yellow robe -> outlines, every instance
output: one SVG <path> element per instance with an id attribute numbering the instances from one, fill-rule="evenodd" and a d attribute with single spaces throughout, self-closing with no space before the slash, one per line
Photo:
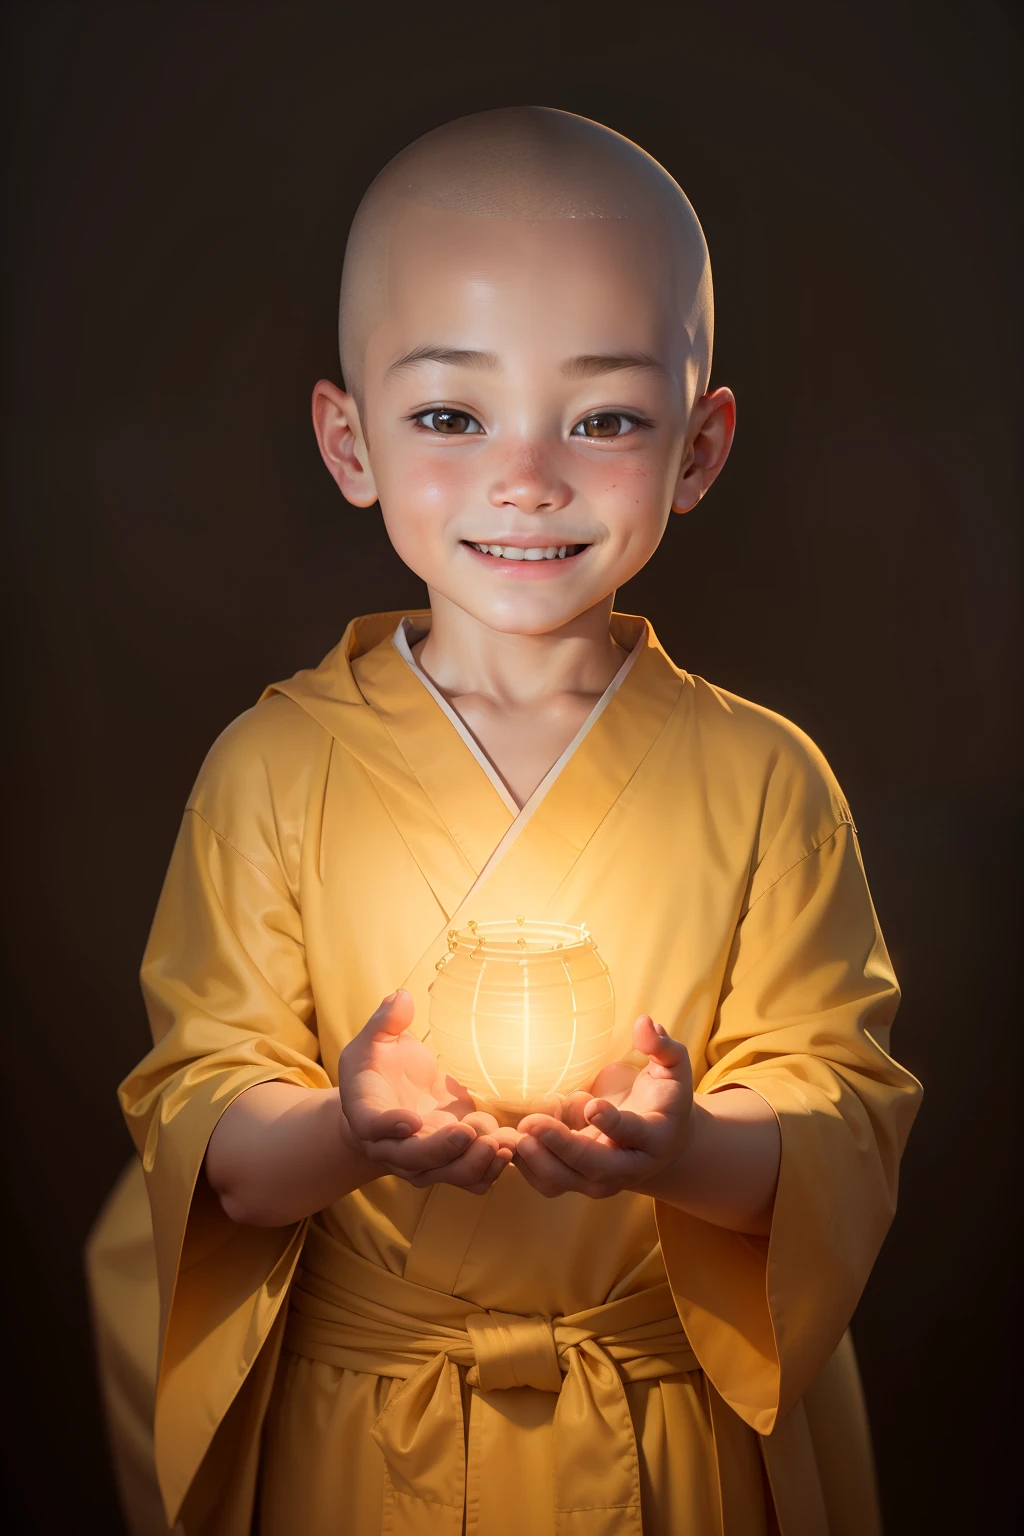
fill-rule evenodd
<path id="1" fill-rule="evenodd" d="M 102 1374 L 124 1496 L 137 1536 L 180 1524 L 188 1536 L 245 1536 L 258 1509 L 261 1536 L 461 1536 L 667 1536 L 681 1531 L 736 1536 L 867 1536 L 878 1528 L 866 1423 L 846 1327 L 893 1214 L 899 1161 L 921 1088 L 886 1052 L 898 991 L 868 893 L 849 809 L 819 751 L 790 723 L 674 667 L 645 621 L 616 614 L 612 630 L 633 661 L 558 773 L 519 814 L 393 640 L 399 614 L 357 619 L 323 665 L 272 688 L 213 745 L 187 807 L 141 972 L 155 1044 L 119 1093 L 142 1162 L 126 1174 L 97 1225 L 88 1255 Z M 322 1088 L 335 1083 L 338 1053 L 396 985 L 413 991 L 417 1033 L 427 1032 L 429 986 L 450 927 L 520 914 L 588 926 L 614 978 L 618 1028 L 647 1011 L 687 1045 L 700 1091 L 747 1083 L 770 1103 L 782 1128 L 781 1170 L 770 1239 L 723 1231 L 641 1194 L 544 1200 L 510 1167 L 485 1197 L 383 1177 L 292 1229 L 238 1228 L 224 1217 L 201 1172 L 216 1120 L 240 1091 L 271 1078 Z"/>

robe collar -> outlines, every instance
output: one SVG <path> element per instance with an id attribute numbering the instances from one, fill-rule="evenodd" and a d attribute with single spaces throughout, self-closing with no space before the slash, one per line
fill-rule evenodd
<path id="1" fill-rule="evenodd" d="M 536 805 L 531 799 L 516 818 L 454 725 L 391 641 L 404 616 L 418 629 L 429 627 L 429 609 L 368 615 L 351 621 L 338 645 L 320 665 L 265 690 L 290 697 L 360 761 L 372 779 L 449 920 L 454 921 L 472 896 L 482 908 L 500 907 L 509 916 L 518 890 L 532 891 L 532 915 L 539 916 L 656 741 L 680 699 L 688 678 L 667 657 L 648 622 L 639 616 L 614 613 L 611 634 L 626 651 L 643 642 L 626 676 Z"/>

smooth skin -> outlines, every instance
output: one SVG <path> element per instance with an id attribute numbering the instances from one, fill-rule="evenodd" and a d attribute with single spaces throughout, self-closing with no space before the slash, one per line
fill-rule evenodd
<path id="1" fill-rule="evenodd" d="M 686 512 L 698 503 L 725 464 L 735 427 L 735 398 L 723 387 L 694 398 L 693 373 L 663 247 L 639 219 L 508 220 L 447 213 L 410 203 L 392 230 L 384 314 L 367 342 L 361 399 L 322 379 L 313 392 L 313 420 L 324 462 L 351 506 L 380 507 L 395 550 L 428 586 L 433 623 L 414 652 L 522 805 L 579 729 L 624 659 L 608 633 L 615 590 L 644 566 L 658 548 L 671 511 Z M 338 1060 L 339 1093 L 267 1082 L 243 1093 L 223 1114 L 207 1149 L 206 1174 L 232 1219 L 265 1226 L 295 1221 L 386 1173 L 422 1186 L 441 1181 L 483 1194 L 512 1159 L 536 1191 L 551 1198 L 571 1190 L 595 1198 L 638 1189 L 718 1225 L 753 1234 L 769 1232 L 780 1153 L 779 1125 L 765 1100 L 748 1088 L 694 1096 L 687 1052 L 645 1015 L 635 1022 L 634 1044 L 649 1060 L 642 1072 L 611 1066 L 592 1087 L 509 1129 L 474 1109 L 465 1089 L 441 1078 L 430 1050 L 408 1032 L 413 1000 L 401 989 L 383 1004 Z M 474 550 L 474 544 L 581 550 L 565 560 L 505 560 Z"/>

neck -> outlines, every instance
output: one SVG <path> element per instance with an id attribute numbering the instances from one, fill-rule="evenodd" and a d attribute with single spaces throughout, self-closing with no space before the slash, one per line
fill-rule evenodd
<path id="1" fill-rule="evenodd" d="M 444 695 L 478 695 L 500 703 L 523 705 L 556 694 L 601 694 L 618 671 L 626 654 L 612 639 L 609 629 L 614 593 L 557 630 L 540 635 L 497 632 L 439 594 L 431 590 L 431 630 L 414 648 L 415 659 Z"/>

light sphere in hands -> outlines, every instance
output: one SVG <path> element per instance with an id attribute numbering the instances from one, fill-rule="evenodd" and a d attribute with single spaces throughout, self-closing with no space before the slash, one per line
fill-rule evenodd
<path id="1" fill-rule="evenodd" d="M 478 1107 L 494 1113 L 499 1120 L 512 1123 L 541 1106 L 550 1094 L 566 1094 L 589 1085 L 610 1057 L 614 1022 L 614 994 L 609 973 L 585 927 L 517 919 L 475 925 L 449 932 L 449 950 L 430 989 L 430 1039 L 441 1067 L 468 1089 Z"/>

